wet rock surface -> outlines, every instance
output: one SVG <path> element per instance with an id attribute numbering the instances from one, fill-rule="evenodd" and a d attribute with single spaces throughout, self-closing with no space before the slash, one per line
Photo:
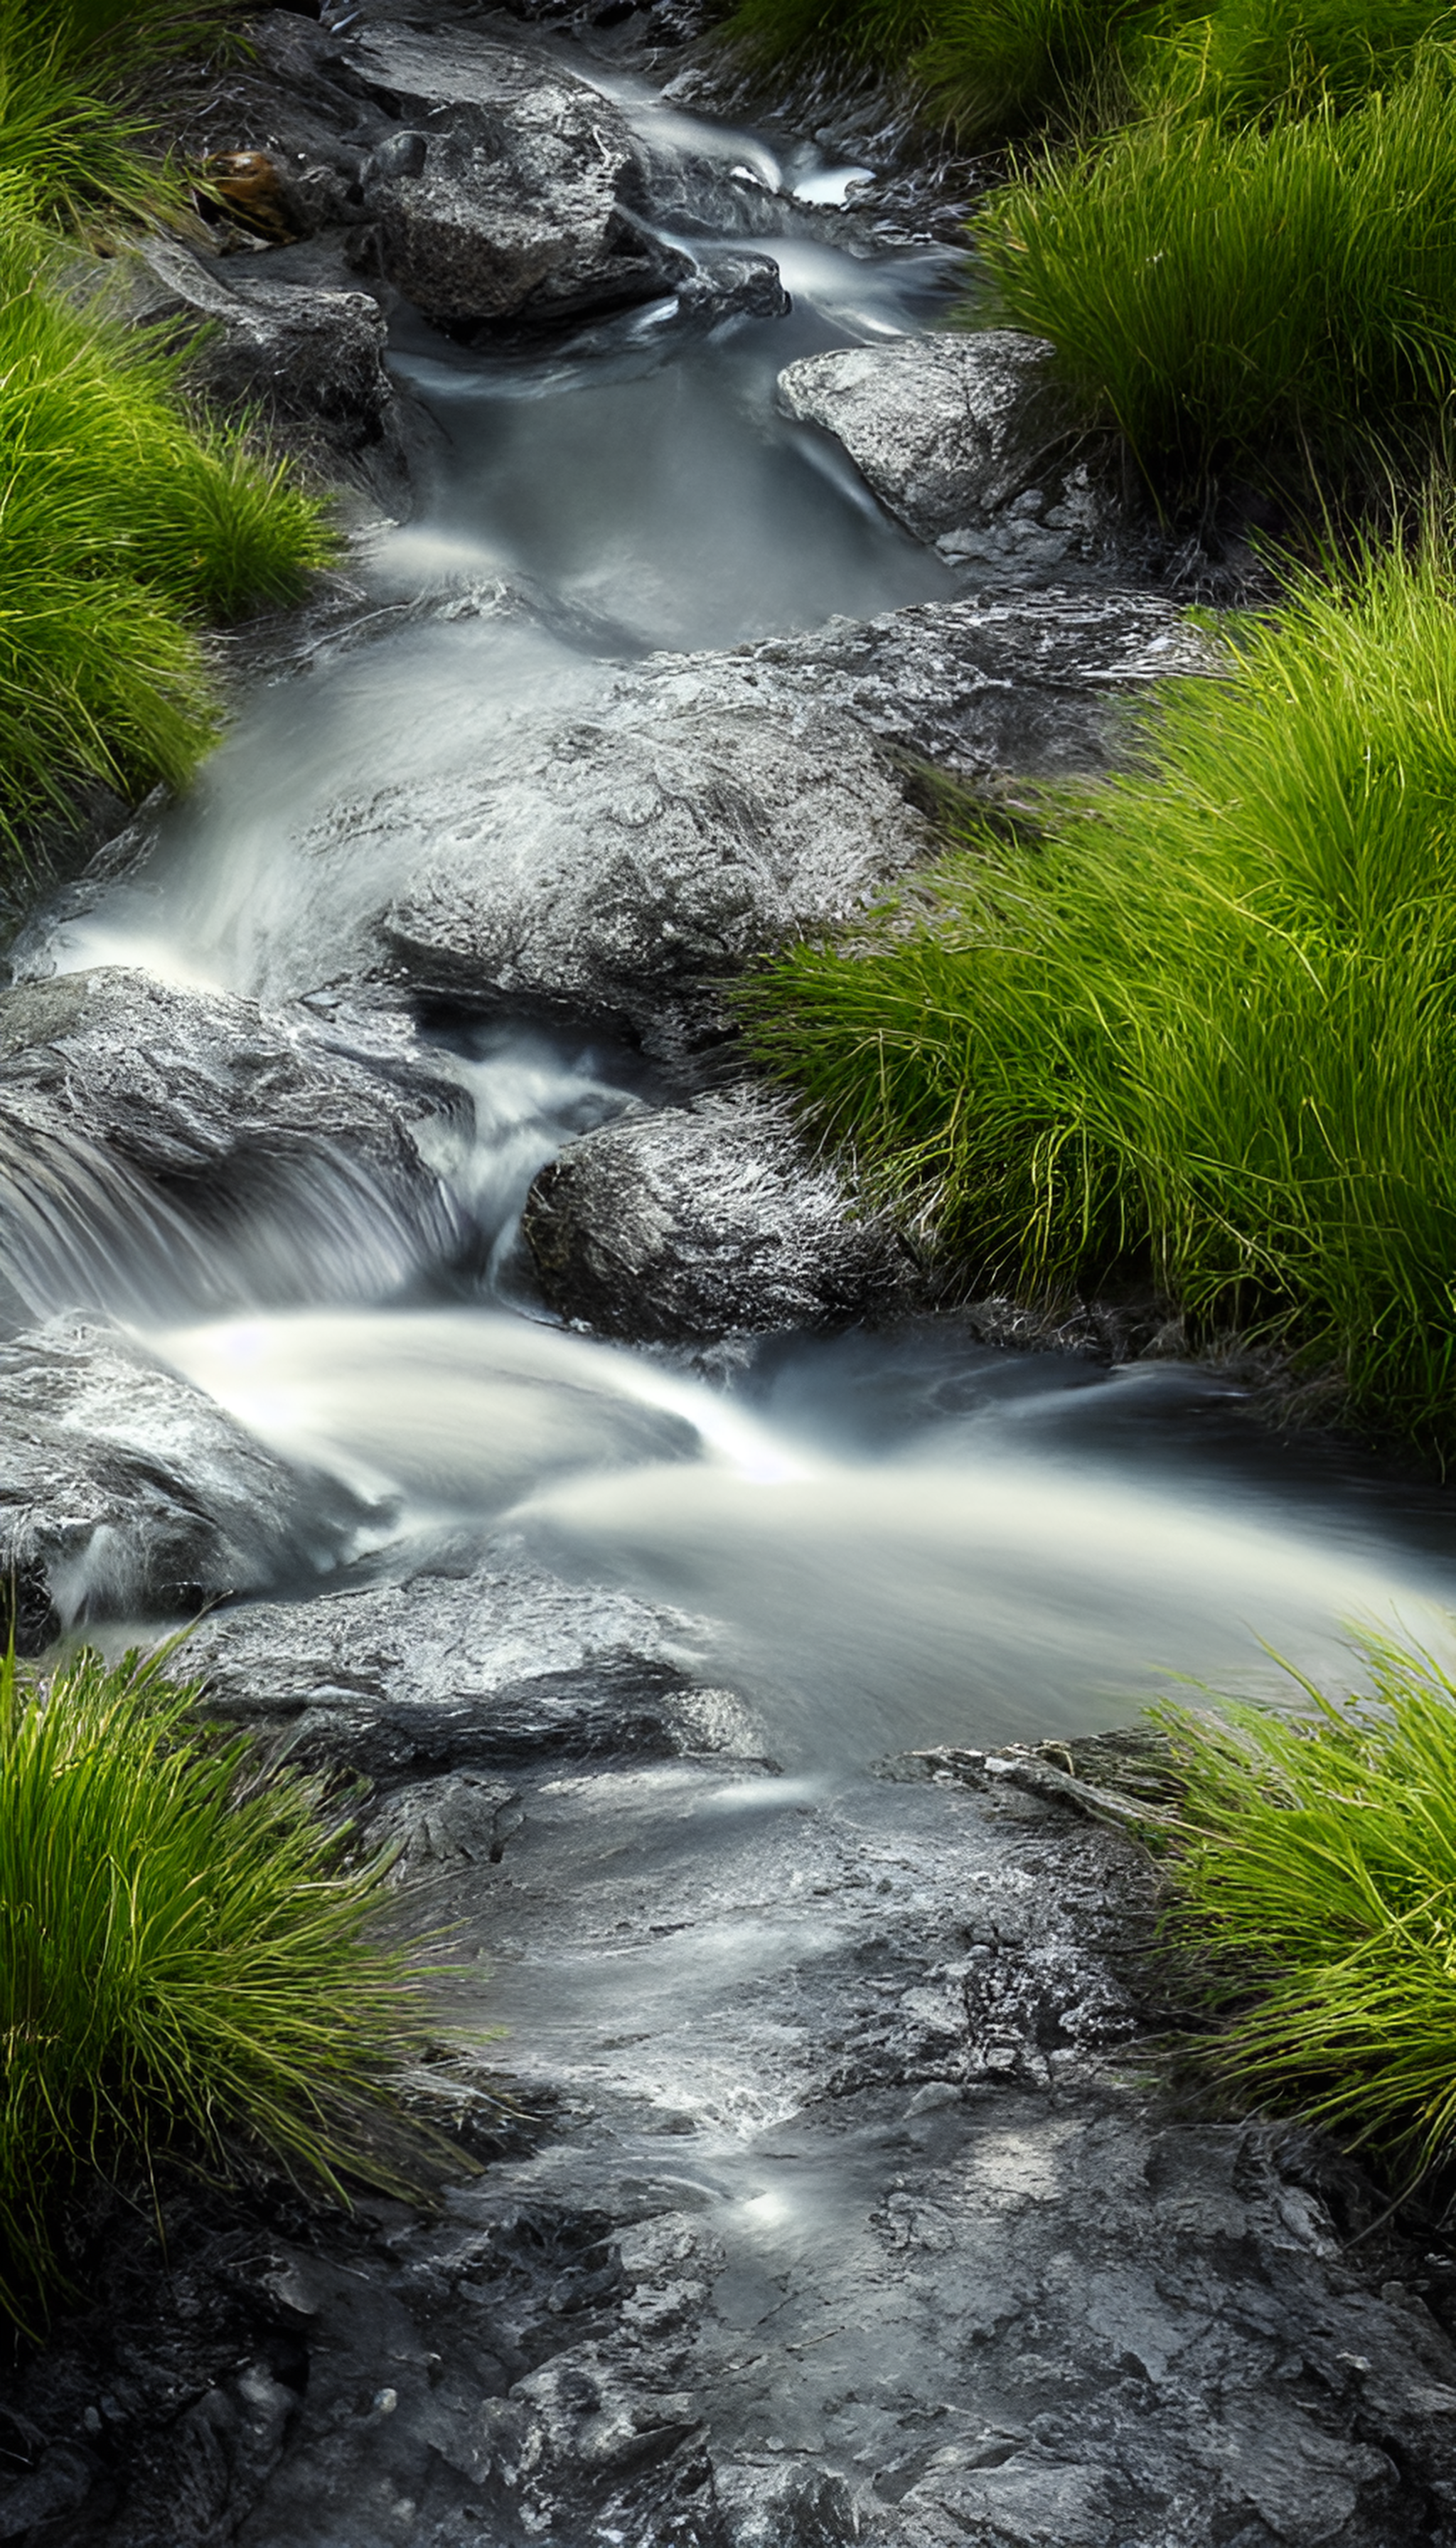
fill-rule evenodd
<path id="1" fill-rule="evenodd" d="M 409 439 L 401 403 L 385 366 L 388 321 L 378 300 L 345 274 L 318 284 L 290 280 L 265 259 L 260 273 L 249 259 L 201 256 L 174 240 L 157 235 L 106 268 L 104 303 L 169 344 L 194 346 L 188 378 L 223 410 L 255 409 L 269 434 L 324 474 L 347 481 L 398 510 L 408 502 Z"/>
<path id="2" fill-rule="evenodd" d="M 689 1062 L 724 1034 L 723 981 L 777 946 L 845 920 L 934 848 L 934 833 L 907 801 L 905 770 L 879 747 L 974 777 L 1103 769 L 1127 738 L 1129 710 L 1157 680 L 1215 668 L 1216 647 L 1176 606 L 1145 593 L 1056 593 L 928 604 L 714 655 L 663 656 L 617 676 L 585 707 L 501 725 L 489 770 L 345 804 L 306 838 L 305 855 L 318 865 L 366 860 L 401 881 L 381 928 L 393 971 L 415 991 L 588 1017 L 625 1031 L 662 1058 Z"/>
<path id="3" fill-rule="evenodd" d="M 382 925 L 397 971 L 412 986 L 481 1003 L 554 1009 L 621 1027 L 667 1057 L 723 1034 L 720 982 L 759 954 L 842 917 L 928 849 L 930 837 L 868 736 L 847 715 L 768 684 L 730 658 L 699 658 L 618 678 L 596 709 L 557 721 L 541 715 L 501 745 L 495 774 L 384 792 L 367 805 L 344 807 L 304 846 L 318 861 L 362 854 L 406 879 Z"/>
<path id="4" fill-rule="evenodd" d="M 565 1583 L 507 1546 L 457 1561 L 459 1568 L 303 1603 L 255 1604 L 206 1621 L 188 1643 L 189 1667 L 206 1676 L 211 1703 L 231 1719 L 286 1732 L 291 1756 L 355 1771 L 394 1787 L 421 1776 L 511 1768 L 541 1757 L 757 1750 L 757 1731 L 737 1700 L 691 1683 L 689 1661 L 702 1629 L 685 1616 L 601 1589 Z"/>
<path id="5" fill-rule="evenodd" d="M 879 1222 L 857 1218 L 846 1183 L 830 1164 L 812 1159 L 787 1105 L 751 1086 L 703 1095 L 684 1108 L 638 1111 L 570 1144 L 536 1179 L 524 1214 L 523 1234 L 545 1297 L 558 1314 L 616 1338 L 696 1344 L 736 1334 L 836 1323 L 901 1309 L 913 1297 L 916 1269 L 906 1247 Z"/>
<path id="6" fill-rule="evenodd" d="M 1131 719 L 1162 680 L 1214 674 L 1221 664 L 1218 643 L 1186 610 L 1159 595 L 1116 588 L 1097 592 L 1056 590 L 1026 596 L 975 596 L 903 608 L 864 623 L 837 618 L 809 633 L 771 639 L 739 652 L 767 685 L 780 682 L 799 694 L 842 709 L 892 749 L 975 780 L 1000 775 L 1036 777 L 1098 772 L 1127 750 Z"/>
<path id="7" fill-rule="evenodd" d="M 298 237 L 344 227 L 351 234 L 350 256 L 361 276 L 379 275 L 433 319 L 457 325 L 522 319 L 543 323 L 656 297 L 691 270 L 691 259 L 656 238 L 644 220 L 644 177 L 629 127 L 613 104 L 559 63 L 503 43 L 497 33 L 455 23 L 424 28 L 375 12 L 336 34 L 290 13 L 272 12 L 254 30 L 256 67 L 227 83 L 225 136 L 213 101 L 188 134 L 213 148 L 246 146 L 269 154 L 280 212 Z"/>
<path id="8" fill-rule="evenodd" d="M 836 436 L 884 506 L 920 538 L 935 542 L 953 563 L 975 565 L 996 581 L 1030 582 L 1104 553 L 1115 535 L 1115 515 L 1079 459 L 1065 402 L 1052 383 L 1052 346 L 1038 338 L 993 329 L 980 333 L 921 335 L 810 357 L 790 365 L 779 377 L 779 403 L 786 413 Z"/>
<path id="9" fill-rule="evenodd" d="M 179 2290 L 190 2314 L 120 2312 L 121 2372 L 95 2322 L 67 2330 L 49 2380 L 6 2384 L 13 2455 L 0 2517 L 27 2548 L 97 2538 L 190 2548 L 230 2534 L 249 2548 L 441 2548 L 617 2537 L 639 2548 L 1405 2548 L 1447 2541 L 1456 2465 L 1456 2353 L 1438 2317 L 1454 2284 L 1448 2260 L 1377 2234 L 1341 2258 L 1378 2207 L 1354 2171 L 1292 2134 L 1191 2119 L 1163 2096 L 1134 1951 L 1149 1920 L 1149 1873 L 1137 1848 L 955 1755 L 961 1770 L 817 1787 L 688 1760 L 534 1767 L 474 1788 L 494 1832 L 484 1856 L 447 1846 L 420 1868 L 492 1961 L 479 1986 L 481 2017 L 530 2018 L 501 2047 L 516 2109 L 433 2222 L 371 2203 L 353 2226 L 311 2221 L 283 2203 L 234 2224 L 229 2247 L 197 2225 Z M 415 1794 L 427 1828 L 440 1783 Z"/>
<path id="10" fill-rule="evenodd" d="M 313 1482 L 305 1499 L 299 1477 L 222 1410 L 117 1330 L 80 1319 L 60 1319 L 0 1345 L 0 1435 L 6 1450 L 0 1482 L 0 1580 L 14 1584 L 18 1637 L 25 1651 L 37 1652 L 60 1629 L 94 1619 L 192 1612 L 211 1598 L 274 1587 L 335 1562 L 361 1513 L 344 1491 Z"/>
<path id="11" fill-rule="evenodd" d="M 405 1021 L 387 1013 L 268 1015 L 250 1000 L 169 984 L 131 968 L 105 967 L 19 983 L 0 999 L 0 1186 L 8 1205 L 0 1268 L 24 1299 L 107 1299 L 107 1283 L 159 1284 L 208 1308 L 241 1297 L 309 1297 L 331 1260 L 340 1297 L 374 1294 L 381 1278 L 399 1280 L 422 1257 L 448 1257 L 463 1241 L 465 1219 L 415 1145 L 414 1131 L 469 1114 L 461 1085 L 421 1053 Z M 129 1274 L 127 1248 L 140 1251 Z"/>

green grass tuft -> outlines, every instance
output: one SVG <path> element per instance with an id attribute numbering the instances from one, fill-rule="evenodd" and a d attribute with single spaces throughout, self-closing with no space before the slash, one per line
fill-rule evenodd
<path id="1" fill-rule="evenodd" d="M 230 617 L 254 600 L 288 600 L 331 551 L 319 509 L 277 466 L 249 452 L 238 432 L 195 418 L 177 389 L 177 365 L 135 336 L 71 307 L 46 280 L 54 254 L 18 201 L 13 183 L 0 191 L 0 835 L 11 838 L 40 804 L 62 805 L 76 781 L 100 777 L 126 793 L 183 780 L 218 732 L 218 702 L 197 631 L 205 615 Z"/>
<path id="2" fill-rule="evenodd" d="M 1456 41 L 1456 11 L 1447 0 L 1221 0 L 1207 13 L 1165 12 L 1137 65 L 1145 104 L 1173 103 L 1182 109 L 1243 122 L 1356 105 L 1409 72 L 1423 45 Z"/>
<path id="3" fill-rule="evenodd" d="M 202 0 L 173 9 L 143 0 L 0 0 L 0 177 L 22 181 L 37 212 L 64 228 L 106 230 L 129 223 L 174 216 L 189 204 L 190 192 L 181 173 L 167 164 L 154 147 L 153 119 L 141 101 L 142 87 L 164 66 L 217 44 L 238 17 L 228 0 Z"/>
<path id="4" fill-rule="evenodd" d="M 1211 2058 L 1237 2097 L 1325 2126 L 1348 2146 L 1374 2149 L 1404 2184 L 1451 2157 L 1456 2146 L 1456 1684 L 1431 1657 L 1374 1637 L 1361 1641 L 1371 1684 L 1365 1695 L 1337 1705 L 1303 1682 L 1314 1715 L 1283 1714 L 1228 1703 L 1219 1719 L 1168 1706 L 1153 1713 L 1171 1740 L 1185 1790 L 1171 1869 L 1172 1897 L 1163 1925 L 1202 2004 L 1222 2020 Z"/>
<path id="5" fill-rule="evenodd" d="M 970 821 L 962 846 L 848 945 L 794 950 L 746 994 L 762 1057 L 802 1090 L 821 1126 L 852 1144 L 876 1190 L 930 1227 L 964 1285 L 1051 1298 L 1137 1281 L 1180 1300 L 1204 1334 L 1254 1326 L 1284 1339 L 1312 1370 L 1339 1367 L 1356 1416 L 1449 1457 L 1456 1448 L 1456 580 L 1447 540 L 1433 531 L 1417 554 L 1368 555 L 1328 585 L 1301 582 L 1275 624 L 1248 625 L 1228 644 L 1226 680 L 1184 682 L 1165 691 L 1132 774 L 1046 798 L 1045 839 L 1012 841 Z"/>
<path id="6" fill-rule="evenodd" d="M 1060 371 L 1088 417 L 1118 426 L 1152 484 L 1196 485 L 1235 465 L 1250 474 L 1376 472 L 1378 455 L 1406 470 L 1441 450 L 1456 374 L 1456 56 L 1435 52 L 1407 80 L 1342 118 L 1329 109 L 1266 133 L 1167 115 L 1131 126 L 1088 153 L 1046 163 L 990 200 L 971 228 L 988 282 L 976 318 L 1050 337 Z"/>
<path id="7" fill-rule="evenodd" d="M 921 94 L 928 120 L 950 130 L 965 145 L 997 141 L 1044 121 L 1079 122 L 1094 98 L 1122 97 L 1122 64 L 1130 42 L 1158 12 L 1158 0 L 740 0 L 724 30 L 729 44 L 763 67 L 820 61 L 902 78 Z"/>
<path id="8" fill-rule="evenodd" d="M 1120 121 L 1137 107 L 1244 121 L 1357 103 L 1410 68 L 1417 48 L 1432 38 L 1456 42 L 1456 11 L 1449 0 L 1221 0 L 1202 10 L 1194 0 L 739 0 L 724 30 L 729 43 L 762 65 L 850 64 L 904 81 L 921 95 L 926 116 L 971 146 L 1003 141 L 1037 126 L 1080 134 Z"/>
<path id="9" fill-rule="evenodd" d="M 198 1718 L 195 1689 L 168 1677 L 166 1653 L 110 1666 L 84 1652 L 37 1687 L 0 1664 L 0 2043 L 5 2049 L 0 2150 L 0 2310 L 33 2323 L 57 2276 L 57 2226 L 67 2197 L 87 2170 L 133 2174 L 170 2153 L 224 2172 L 260 2159 L 337 2193 L 341 2174 L 405 2191 L 410 2134 L 388 2111 L 385 2077 L 419 2046 L 432 1979 L 416 1954 L 379 1942 L 384 1868 L 347 1860 L 344 1830 L 322 1812 L 318 1784 L 293 1772 L 262 1772 L 246 1739 L 217 1735 Z"/>

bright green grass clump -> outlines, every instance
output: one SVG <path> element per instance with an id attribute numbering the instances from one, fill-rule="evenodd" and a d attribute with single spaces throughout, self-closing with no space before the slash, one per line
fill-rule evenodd
<path id="1" fill-rule="evenodd" d="M 1226 678 L 1169 686 L 1132 774 L 1046 799 L 1045 839 L 1007 839 L 971 820 L 964 844 L 847 947 L 801 948 L 773 966 L 749 994 L 752 1029 L 764 1057 L 804 1092 L 823 1127 L 854 1145 L 875 1188 L 925 1224 L 965 1285 L 1046 1298 L 1133 1280 L 1178 1299 L 1205 1334 L 1250 1326 L 1283 1339 L 1312 1370 L 1338 1368 L 1358 1416 L 1449 1455 L 1456 1446 L 1456 582 L 1448 543 L 1433 534 L 1418 554 L 1371 557 L 1328 584 L 1295 588 L 1277 624 L 1249 625 L 1227 646 Z"/>
<path id="2" fill-rule="evenodd" d="M 1121 96 L 1120 72 L 1130 39 L 1161 13 L 1158 0 L 739 0 L 726 31 L 730 42 L 759 62 L 845 64 L 905 79 L 922 95 L 928 119 L 952 130 L 964 144 L 997 141 L 1042 121 L 1079 122 L 1097 95 Z"/>
<path id="3" fill-rule="evenodd" d="M 1047 163 L 991 199 L 972 228 L 989 286 L 977 316 L 1052 338 L 1062 376 L 1087 415 L 1118 426 L 1153 484 L 1198 482 L 1233 464 L 1259 477 L 1277 464 L 1370 473 L 1378 452 L 1402 464 L 1438 443 L 1456 377 L 1456 57 L 1433 52 L 1410 78 L 1342 117 L 1329 110 L 1265 131 L 1168 115 L 1131 126 L 1083 155 Z"/>
<path id="4" fill-rule="evenodd" d="M 249 453 L 237 431 L 204 424 L 181 402 L 175 364 L 46 287 L 51 252 L 9 187 L 0 191 L 0 837 L 9 836 L 44 803 L 62 804 L 75 781 L 101 777 L 125 792 L 183 779 L 217 732 L 216 696 L 196 631 L 205 616 L 232 616 L 251 601 L 292 598 L 330 549 L 318 508 L 274 465 Z"/>
<path id="5" fill-rule="evenodd" d="M 1150 27 L 1150 40 L 1138 54 L 1138 71 L 1144 102 L 1164 103 L 1241 121 L 1357 105 L 1410 70 L 1422 45 L 1456 41 L 1456 11 L 1447 0 L 1219 0 L 1207 13 L 1168 9 Z"/>
<path id="6" fill-rule="evenodd" d="M 845 62 L 903 79 L 921 95 L 927 115 L 969 145 L 1004 140 L 1042 123 L 1071 133 L 1106 126 L 1142 107 L 1243 120 L 1357 102 L 1408 69 L 1417 48 L 1430 38 L 1456 41 L 1456 11 L 1449 0 L 1220 0 L 1203 9 L 1193 0 L 740 0 L 726 27 L 729 40 L 760 62 Z"/>
<path id="7" fill-rule="evenodd" d="M 246 1739 L 221 1737 L 198 1719 L 194 1690 L 168 1678 L 165 1656 L 109 1667 L 87 1652 L 36 1687 L 0 1664 L 0 2045 L 5 2054 L 0 2126 L 0 2309 L 30 2320 L 56 2277 L 56 2225 L 66 2197 L 86 2170 L 132 2174 L 170 2151 L 225 2172 L 251 2155 L 335 2191 L 340 2170 L 400 2191 L 410 2138 L 388 2113 L 381 2082 L 417 2046 L 426 2021 L 429 1976 L 416 1956 L 379 1941 L 383 1868 L 350 1865 L 313 1783 L 296 1774 L 261 1771 Z"/>
<path id="8" fill-rule="evenodd" d="M 1164 1936 L 1180 1952 L 1201 2001 L 1222 2019 L 1212 2057 L 1237 2095 L 1327 2127 L 1348 2145 L 1373 2147 L 1405 2182 L 1452 2156 L 1456 2140 L 1456 1686 L 1432 1658 L 1373 1638 L 1363 1641 L 1371 1687 L 1361 1698 L 1336 1705 L 1303 1683 L 1315 1714 L 1288 1715 L 1228 1703 L 1219 1719 L 1172 1708 L 1156 1711 L 1186 1781 Z"/>
<path id="9" fill-rule="evenodd" d="M 0 0 L 0 176 L 22 180 L 37 211 L 73 228 L 176 213 L 188 200 L 182 179 L 148 148 L 151 122 L 136 101 L 138 84 L 158 67 L 217 42 L 237 15 L 229 0 L 193 0 L 173 8 L 151 0 Z"/>

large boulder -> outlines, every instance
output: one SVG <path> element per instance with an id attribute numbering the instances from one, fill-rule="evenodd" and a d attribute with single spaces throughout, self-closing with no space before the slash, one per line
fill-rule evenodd
<path id="1" fill-rule="evenodd" d="M 613 103 L 552 59 L 525 53 L 477 29 L 422 30 L 410 24 L 372 24 L 360 34 L 335 36 L 298 16 L 274 12 L 254 29 L 255 70 L 229 82 L 228 147 L 245 143 L 270 156 L 278 213 L 299 236 L 348 225 L 359 270 L 384 277 L 433 319 L 459 325 L 520 318 L 544 322 L 657 297 L 692 271 L 692 259 L 659 239 L 643 220 L 643 173 L 631 129 Z M 225 137 L 215 122 L 208 136 L 215 147 Z"/>
<path id="2" fill-rule="evenodd" d="M 479 37 L 441 40 L 402 27 L 375 30 L 358 45 L 360 67 L 376 94 L 385 89 L 407 123 L 424 129 L 428 146 L 417 173 L 390 172 L 374 180 L 369 205 L 380 269 L 427 316 L 446 320 L 551 319 L 658 295 L 689 271 L 690 261 L 653 236 L 628 200 L 641 184 L 631 130 L 609 100 L 555 64 Z"/>
<path id="3" fill-rule="evenodd" d="M 915 1268 L 887 1228 L 873 1219 L 856 1218 L 843 1180 L 831 1165 L 808 1157 L 788 1105 L 750 1086 L 701 1096 L 685 1107 L 638 1111 L 570 1144 L 535 1180 L 522 1228 L 545 1297 L 562 1316 L 630 1341 L 702 1342 L 731 1335 L 835 1323 L 906 1306 Z"/>
<path id="4" fill-rule="evenodd" d="M 490 1009 L 564 1014 L 621 1031 L 673 1065 L 700 1074 L 729 1026 L 724 984 L 788 942 L 842 924 L 936 848 L 936 835 L 912 805 L 912 762 L 930 760 L 974 779 L 1102 771 L 1127 741 L 1128 712 L 1163 678 L 1217 669 L 1218 647 L 1160 596 L 1087 592 L 926 605 L 711 655 L 665 657 L 582 683 L 575 694 L 509 709 L 470 771 L 341 803 L 303 837 L 300 854 L 319 872 L 377 873 L 394 887 L 373 925 L 388 967 L 416 990 Z M 364 944 L 341 960 L 367 964 Z"/>
<path id="5" fill-rule="evenodd" d="M 592 711 L 534 721 L 502 739 L 491 773 L 388 790 L 366 804 L 340 808 L 305 842 L 306 856 L 370 860 L 402 880 L 382 927 L 395 966 L 413 986 L 494 1006 L 555 1010 L 616 1026 L 671 1058 L 723 1033 L 722 980 L 785 942 L 843 919 L 930 848 L 929 827 L 910 809 L 877 747 L 852 717 L 805 700 L 733 659 L 710 657 L 617 678 Z"/>
<path id="6" fill-rule="evenodd" d="M 170 984 L 129 968 L 106 967 L 21 983 L 0 1000 L 0 1187 L 8 1204 L 0 1236 L 0 1271 L 32 1309 L 101 1302 L 125 1309 L 133 1276 L 144 1307 L 180 1296 L 205 1308 L 241 1298 L 313 1298 L 321 1283 L 336 1297 L 370 1297 L 459 1248 L 466 1220 L 416 1146 L 413 1130 L 469 1111 L 464 1088 L 411 1053 L 401 1023 L 386 1016 L 332 1022 L 267 1014 L 248 1000 Z"/>
<path id="7" fill-rule="evenodd" d="M 1112 513 L 1077 457 L 1068 408 L 1054 381 L 1054 350 L 1046 341 L 1002 329 L 973 334 L 929 334 L 813 356 L 789 366 L 779 377 L 778 398 L 784 412 L 836 436 L 884 506 L 921 539 L 936 542 L 949 558 L 998 569 L 1011 580 L 1046 574 L 1097 554 L 1112 538 Z"/>
<path id="8" fill-rule="evenodd" d="M 343 1491 L 314 1479 L 306 1483 L 217 1406 L 116 1329 L 80 1320 L 59 1320 L 0 1346 L 0 1608 L 13 1616 L 21 1651 L 36 1652 L 60 1630 L 100 1619 L 191 1613 L 209 1599 L 265 1590 L 335 1561 L 361 1514 Z"/>

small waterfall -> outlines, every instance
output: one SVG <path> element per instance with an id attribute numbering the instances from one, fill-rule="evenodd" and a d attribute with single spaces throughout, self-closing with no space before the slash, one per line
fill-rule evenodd
<path id="1" fill-rule="evenodd" d="M 101 1311 L 128 1321 L 226 1314 L 245 1307 L 289 1308 L 319 1299 L 356 1304 L 397 1297 L 424 1271 L 458 1257 L 472 1235 L 471 1219 L 442 1182 L 423 1175 L 407 1185 L 322 1145 L 309 1154 L 249 1157 L 236 1164 L 227 1186 L 163 1189 L 111 1149 L 64 1124 L 39 1128 L 9 1105 L 0 1107 L 0 1294 L 31 1319 L 74 1309 Z"/>

